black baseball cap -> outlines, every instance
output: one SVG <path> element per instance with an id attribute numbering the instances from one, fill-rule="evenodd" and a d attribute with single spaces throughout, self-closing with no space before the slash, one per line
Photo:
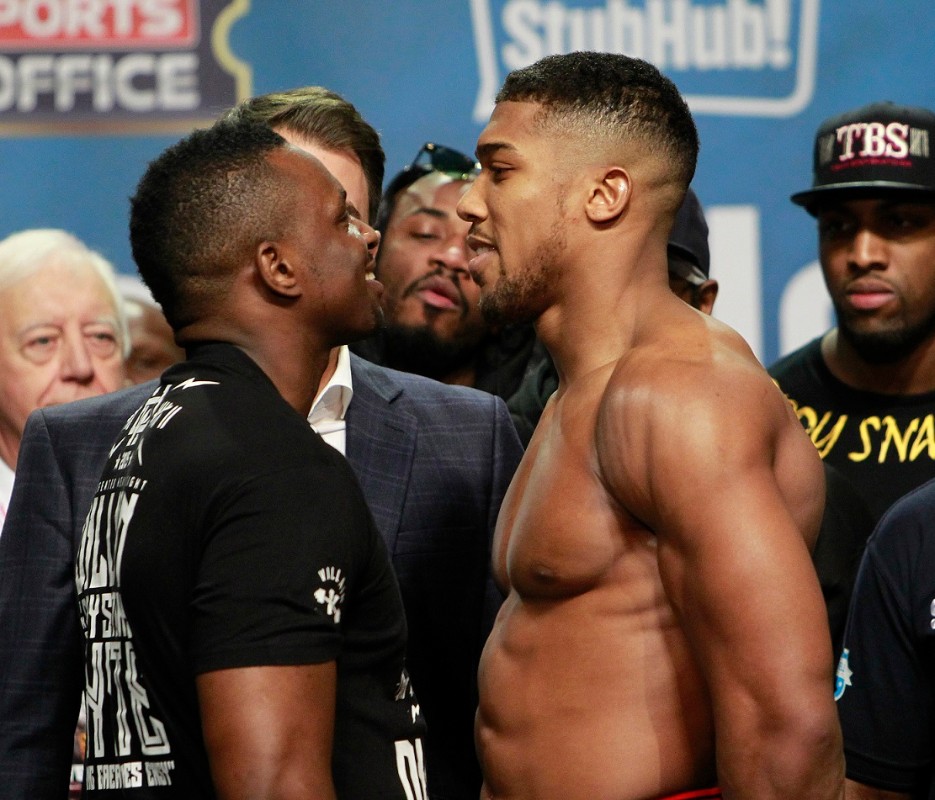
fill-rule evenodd
<path id="1" fill-rule="evenodd" d="M 700 201 L 693 190 L 689 188 L 675 218 L 672 230 L 669 237 L 667 247 L 670 258 L 670 270 L 693 283 L 699 283 L 708 279 L 710 270 L 710 254 L 708 240 L 708 227 Z M 679 261 L 689 262 L 685 266 L 688 274 L 682 274 L 683 265 Z M 677 257 L 674 262 L 672 256 Z"/>
<path id="2" fill-rule="evenodd" d="M 898 105 L 887 101 L 873 103 L 824 120 L 818 128 L 814 147 L 812 188 L 792 195 L 790 200 L 812 212 L 815 204 L 823 198 L 843 193 L 874 196 L 882 192 L 904 192 L 935 196 L 935 152 L 931 151 L 935 135 L 935 113 L 924 108 Z"/>

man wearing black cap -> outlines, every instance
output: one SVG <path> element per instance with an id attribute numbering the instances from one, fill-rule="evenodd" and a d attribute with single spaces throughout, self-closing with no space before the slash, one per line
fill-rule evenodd
<path id="1" fill-rule="evenodd" d="M 355 344 L 352 350 L 367 360 L 405 372 L 426 376 L 449 384 L 468 385 L 508 399 L 517 389 L 532 357 L 540 358 L 531 325 L 493 327 L 482 318 L 479 306 L 480 291 L 467 270 L 468 255 L 465 240 L 470 226 L 456 215 L 456 205 L 476 175 L 477 165 L 474 159 L 442 145 L 426 143 L 411 163 L 391 179 L 381 201 L 376 227 L 382 235 L 376 270 L 386 289 L 382 302 L 386 326 L 371 338 Z"/>
<path id="2" fill-rule="evenodd" d="M 667 246 L 669 288 L 688 304 L 707 314 L 711 315 L 718 291 L 718 282 L 710 278 L 710 254 L 708 242 L 708 226 L 699 199 L 690 187 L 676 215 Z"/>
<path id="3" fill-rule="evenodd" d="M 835 691 L 843 732 L 849 800 L 900 800 L 935 796 L 932 738 L 935 665 L 931 643 L 935 630 L 935 553 L 931 511 L 935 505 L 933 412 L 935 408 L 935 290 L 930 276 L 935 260 L 935 165 L 931 150 L 935 114 L 925 109 L 875 103 L 824 121 L 817 132 L 814 187 L 791 198 L 818 219 L 821 264 L 837 315 L 838 327 L 775 364 L 770 371 L 789 396 L 822 456 L 858 488 L 880 522 L 864 553 L 849 609 Z"/>
<path id="4" fill-rule="evenodd" d="M 813 188 L 793 195 L 792 200 L 803 207 L 818 220 L 820 262 L 837 318 L 837 327 L 774 364 L 769 372 L 788 396 L 824 460 L 838 468 L 866 500 L 876 520 L 901 496 L 935 475 L 935 281 L 935 160 L 931 140 L 935 132 L 935 112 L 887 103 L 874 103 L 826 120 L 820 125 L 815 143 Z"/>

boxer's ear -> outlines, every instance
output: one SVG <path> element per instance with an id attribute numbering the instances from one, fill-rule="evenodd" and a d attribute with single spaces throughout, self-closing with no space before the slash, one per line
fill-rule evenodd
<path id="1" fill-rule="evenodd" d="M 273 293 L 285 297 L 295 297 L 301 294 L 300 283 L 290 260 L 287 256 L 281 243 L 272 241 L 264 241 L 257 245 L 255 252 L 254 263 L 258 277 Z"/>
<path id="2" fill-rule="evenodd" d="M 626 170 L 617 166 L 611 166 L 604 169 L 598 176 L 591 188 L 586 205 L 586 213 L 589 220 L 599 224 L 604 224 L 615 221 L 623 214 L 628 205 L 631 193 L 631 180 Z"/>
<path id="3" fill-rule="evenodd" d="M 623 167 L 606 167 L 597 177 L 591 188 L 585 210 L 590 221 L 602 224 L 612 222 L 620 217 L 626 209 L 630 199 L 630 176 Z"/>

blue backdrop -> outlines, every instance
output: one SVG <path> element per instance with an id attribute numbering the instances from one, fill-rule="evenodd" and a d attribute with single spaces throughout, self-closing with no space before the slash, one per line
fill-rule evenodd
<path id="1" fill-rule="evenodd" d="M 382 134 L 390 175 L 409 161 L 424 141 L 436 141 L 470 152 L 490 109 L 492 97 L 507 71 L 550 53 L 584 48 L 620 51 L 650 59 L 676 82 L 695 112 L 703 147 L 694 185 L 711 221 L 712 273 L 723 286 L 715 313 L 741 330 L 765 363 L 827 327 L 831 315 L 817 268 L 814 224 L 805 212 L 789 203 L 787 195 L 809 185 L 813 134 L 822 118 L 868 102 L 886 99 L 935 109 L 935 4 L 930 0 L 633 0 L 345 0 L 101 0 L 96 5 L 68 0 L 7 0 L 0 7 L 0 236 L 27 227 L 64 227 L 104 253 L 123 272 L 133 272 L 126 232 L 127 200 L 147 162 L 194 125 L 202 123 L 242 96 L 303 84 L 322 84 L 346 96 Z"/>

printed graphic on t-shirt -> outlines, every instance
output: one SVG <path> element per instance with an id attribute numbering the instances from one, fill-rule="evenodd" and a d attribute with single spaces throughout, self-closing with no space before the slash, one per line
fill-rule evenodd
<path id="1" fill-rule="evenodd" d="M 841 699 L 847 687 L 851 686 L 853 673 L 849 666 L 849 648 L 844 648 L 837 667 L 835 685 L 834 700 L 837 701 Z"/>
<path id="2" fill-rule="evenodd" d="M 858 463 L 870 460 L 881 464 L 889 462 L 914 462 L 919 459 L 935 460 L 935 413 L 899 420 L 892 415 L 869 415 L 859 418 L 831 411 L 819 411 L 790 397 L 793 408 L 823 458 L 827 457 L 840 442 L 848 442 L 847 460 Z"/>
<path id="3" fill-rule="evenodd" d="M 408 800 L 427 800 L 428 796 L 422 739 L 413 740 L 397 740 L 395 744 L 397 772 L 402 786 Z M 394 698 L 396 702 L 408 703 L 410 707 L 410 716 L 413 724 L 421 720 L 421 709 L 416 697 L 408 672 L 404 668 L 396 687 Z"/>
<path id="4" fill-rule="evenodd" d="M 130 419 L 110 453 L 109 463 L 86 518 L 76 566 L 76 578 L 81 620 L 87 647 L 85 686 L 87 725 L 85 787 L 90 791 L 171 785 L 175 763 L 164 723 L 152 713 L 150 700 L 138 671 L 132 630 L 125 612 L 120 584 L 121 565 L 128 529 L 147 480 L 134 473 L 143 462 L 144 432 L 166 426 L 182 408 L 166 395 L 205 383 L 190 380 L 176 386 L 169 385 L 159 388 Z"/>
<path id="5" fill-rule="evenodd" d="M 422 740 L 418 739 L 414 741 L 400 740 L 395 742 L 397 768 L 401 784 L 408 800 L 427 800 L 428 796 L 427 792 Z"/>
<path id="6" fill-rule="evenodd" d="M 341 608 L 343 604 L 345 595 L 345 579 L 340 568 L 329 566 L 318 570 L 318 577 L 321 583 L 314 591 L 313 595 L 316 601 L 325 608 L 327 615 L 332 618 L 335 624 L 341 623 Z"/>

